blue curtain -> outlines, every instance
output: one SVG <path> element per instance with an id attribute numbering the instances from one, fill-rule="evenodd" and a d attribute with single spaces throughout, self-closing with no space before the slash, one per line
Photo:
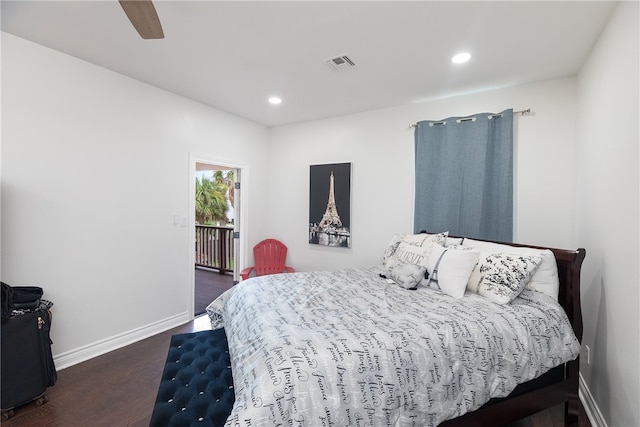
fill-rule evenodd
<path id="1" fill-rule="evenodd" d="M 513 237 L 513 109 L 508 109 L 498 114 L 482 113 L 467 117 L 451 117 L 443 120 L 418 122 L 415 131 L 415 198 L 414 231 L 442 232 L 447 230 L 452 235 L 511 242 Z"/>

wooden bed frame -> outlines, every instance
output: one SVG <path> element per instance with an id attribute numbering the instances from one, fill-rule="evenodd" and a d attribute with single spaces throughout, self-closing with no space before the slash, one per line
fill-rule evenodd
<path id="1" fill-rule="evenodd" d="M 579 373 L 579 358 L 555 368 L 536 379 L 520 385 L 507 398 L 493 399 L 477 410 L 454 419 L 442 423 L 440 427 L 459 427 L 480 426 L 493 427 L 506 424 L 555 406 L 564 402 L 564 420 L 565 426 L 577 426 L 579 403 L 578 393 Z M 586 249 L 568 250 L 500 242 L 494 242 L 512 246 L 529 247 L 540 249 L 549 249 L 554 253 L 557 264 L 560 284 L 558 300 L 566 312 L 575 334 L 580 342 L 582 338 L 583 328 L 580 297 L 580 278 L 581 266 L 586 254 Z"/>

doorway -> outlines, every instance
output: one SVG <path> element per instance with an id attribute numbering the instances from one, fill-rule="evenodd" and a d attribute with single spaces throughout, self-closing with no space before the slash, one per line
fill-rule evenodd
<path id="1" fill-rule="evenodd" d="M 189 303 L 193 310 L 192 315 L 197 316 L 203 314 L 207 305 L 237 282 L 238 274 L 236 267 L 239 263 L 240 191 L 240 180 L 241 168 L 192 155 L 190 173 L 191 188 L 190 215 L 190 243 L 189 254 L 192 282 Z"/>

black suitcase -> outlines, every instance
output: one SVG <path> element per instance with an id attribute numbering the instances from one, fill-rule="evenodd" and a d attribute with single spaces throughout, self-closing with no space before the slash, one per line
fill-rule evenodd
<path id="1" fill-rule="evenodd" d="M 0 379 L 1 387 L 0 402 L 1 400 L 2 419 L 6 420 L 12 416 L 15 407 L 34 401 L 39 406 L 47 401 L 45 394 L 46 388 L 55 384 L 57 378 L 57 374 L 52 356 L 50 334 L 51 319 L 50 304 L 41 303 L 38 308 L 11 316 L 1 327 L 1 375 Z"/>

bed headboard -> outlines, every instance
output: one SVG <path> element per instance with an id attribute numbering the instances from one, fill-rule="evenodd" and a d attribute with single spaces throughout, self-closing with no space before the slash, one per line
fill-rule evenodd
<path id="1" fill-rule="evenodd" d="M 565 310 L 574 330 L 574 333 L 580 342 L 582 339 L 583 329 L 580 294 L 580 287 L 581 267 L 587 251 L 583 248 L 579 248 L 575 250 L 566 250 L 549 248 L 555 255 L 559 274 L 560 284 L 558 300 Z"/>

